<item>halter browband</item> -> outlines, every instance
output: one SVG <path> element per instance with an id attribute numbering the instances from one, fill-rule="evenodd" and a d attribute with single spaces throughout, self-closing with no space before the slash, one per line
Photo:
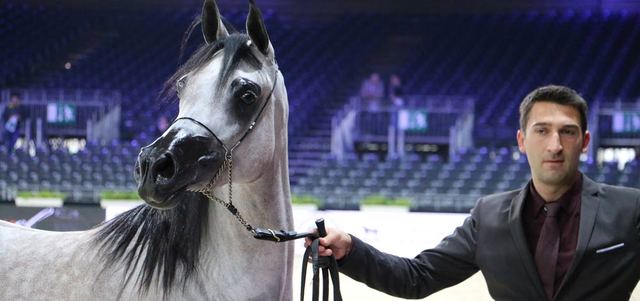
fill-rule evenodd
<path id="1" fill-rule="evenodd" d="M 277 84 L 279 70 L 276 67 L 274 74 L 274 82 L 272 87 L 265 101 L 258 112 L 256 116 L 250 124 L 248 128 L 238 141 L 229 149 L 220 138 L 209 128 L 203 123 L 191 117 L 180 117 L 175 119 L 172 123 L 172 125 L 179 120 L 189 120 L 202 127 L 206 129 L 220 144 L 224 148 L 227 155 L 230 155 L 233 151 L 248 135 L 255 127 L 256 124 L 270 100 Z"/>

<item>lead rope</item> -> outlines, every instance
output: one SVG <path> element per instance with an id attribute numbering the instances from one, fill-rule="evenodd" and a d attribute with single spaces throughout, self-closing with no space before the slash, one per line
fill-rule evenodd
<path id="1" fill-rule="evenodd" d="M 313 274 L 312 281 L 312 301 L 318 301 L 319 297 L 319 270 L 322 270 L 323 286 L 322 291 L 323 297 L 323 301 L 329 301 L 329 277 L 330 275 L 333 287 L 333 301 L 342 301 L 342 298 L 340 290 L 339 277 L 336 258 L 333 255 L 329 256 L 319 256 L 319 239 L 327 235 L 323 219 L 318 219 L 316 222 L 319 236 L 313 238 L 312 242 L 306 250 L 303 256 L 301 282 L 300 300 L 304 301 L 306 274 L 307 266 L 309 261 L 311 261 Z"/>

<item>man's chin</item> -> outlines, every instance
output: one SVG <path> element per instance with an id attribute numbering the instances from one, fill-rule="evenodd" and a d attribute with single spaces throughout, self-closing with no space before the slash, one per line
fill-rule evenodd
<path id="1" fill-rule="evenodd" d="M 551 186 L 556 186 L 571 185 L 574 177 L 565 171 L 561 171 L 549 171 L 542 175 L 539 179 L 543 184 Z"/>

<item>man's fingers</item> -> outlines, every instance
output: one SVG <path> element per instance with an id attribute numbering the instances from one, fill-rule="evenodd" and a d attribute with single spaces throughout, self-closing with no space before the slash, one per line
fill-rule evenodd
<path id="1" fill-rule="evenodd" d="M 325 237 L 319 238 L 320 240 L 320 245 L 327 247 L 330 247 L 331 245 L 330 241 Z"/>
<path id="2" fill-rule="evenodd" d="M 333 255 L 333 251 L 329 248 L 322 245 L 322 241 L 321 239 L 318 251 L 319 256 L 329 256 Z M 305 248 L 307 248 L 311 245 L 311 241 L 306 239 L 305 240 L 304 244 Z"/>
<path id="3" fill-rule="evenodd" d="M 319 250 L 318 248 L 319 254 L 321 256 L 331 256 L 333 253 L 331 249 L 323 246 L 319 246 Z"/>
<path id="4" fill-rule="evenodd" d="M 311 239 L 307 238 L 305 238 L 304 241 L 304 247 L 306 248 L 310 246 L 312 242 Z"/>

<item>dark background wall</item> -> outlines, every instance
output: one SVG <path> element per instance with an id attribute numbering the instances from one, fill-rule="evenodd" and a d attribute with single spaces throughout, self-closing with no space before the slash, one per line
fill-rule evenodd
<path id="1" fill-rule="evenodd" d="M 281 13 L 300 15 L 315 14 L 337 14 L 345 12 L 384 12 L 413 13 L 486 13 L 524 11 L 557 9 L 562 10 L 569 9 L 599 11 L 640 11 L 640 0 L 541 0 L 537 1 L 515 0 L 361 0 L 257 0 L 259 6 L 277 10 Z M 192 7 L 201 5 L 202 1 L 198 0 L 117 0 L 59 0 L 52 4 L 53 1 L 33 0 L 24 0 L 28 2 L 46 5 L 60 5 L 85 9 L 146 9 L 176 7 Z M 217 3 L 223 8 L 246 7 L 247 1 L 229 0 L 221 0 Z"/>

